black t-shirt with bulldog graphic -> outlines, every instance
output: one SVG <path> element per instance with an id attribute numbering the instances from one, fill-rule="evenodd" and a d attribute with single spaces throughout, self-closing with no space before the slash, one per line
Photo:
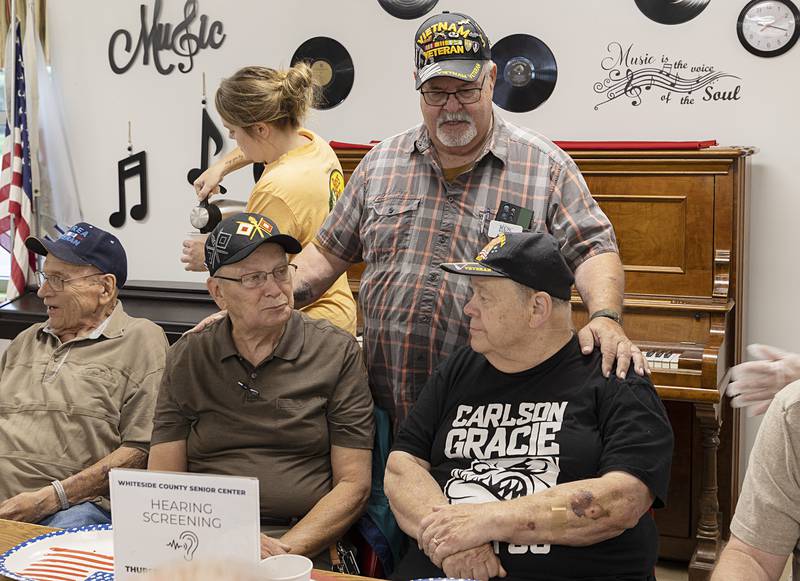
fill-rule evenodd
<path id="1" fill-rule="evenodd" d="M 641 479 L 655 496 L 654 506 L 661 507 L 666 500 L 673 446 L 672 431 L 664 408 L 650 380 L 631 373 L 623 380 L 602 377 L 600 352 L 582 356 L 576 336 L 555 354 L 531 370 L 507 375 L 495 369 L 482 355 L 464 347 L 441 364 L 431 377 L 397 437 L 393 450 L 407 452 L 431 464 L 431 473 L 452 503 L 475 503 L 506 500 L 532 494 L 558 484 L 597 477 L 612 471 L 623 471 Z M 641 580 L 651 578 L 657 555 L 658 534 L 652 516 L 647 512 L 637 525 L 614 538 L 586 547 L 555 545 L 512 545 L 495 542 L 494 547 L 510 579 L 542 580 L 601 579 Z M 405 579 L 445 576 L 410 540 L 409 549 L 393 577 Z"/>

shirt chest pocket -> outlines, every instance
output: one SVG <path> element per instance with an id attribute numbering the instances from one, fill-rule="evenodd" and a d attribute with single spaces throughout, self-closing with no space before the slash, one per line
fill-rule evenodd
<path id="1" fill-rule="evenodd" d="M 122 405 L 124 387 L 116 380 L 113 372 L 105 366 L 87 365 L 75 366 L 72 371 L 73 378 L 81 387 L 76 393 L 73 403 L 75 411 L 82 414 L 98 417 L 116 424 L 118 422 Z"/>
<path id="2" fill-rule="evenodd" d="M 370 261 L 379 261 L 409 248 L 413 228 L 416 221 L 420 203 L 420 198 L 419 194 L 401 193 L 384 195 L 373 199 L 367 206 L 367 218 L 362 231 L 365 260 Z"/>
<path id="3" fill-rule="evenodd" d="M 25 393 L 24 401 L 18 398 L 18 402 L 29 409 L 38 409 L 64 412 L 73 416 L 82 416 L 103 421 L 114 426 L 118 426 L 125 390 L 125 382 L 112 370 L 105 366 L 83 362 L 76 362 L 56 358 L 44 362 L 38 370 L 41 374 L 41 384 Z"/>
<path id="4" fill-rule="evenodd" d="M 275 445 L 282 449 L 289 449 L 296 453 L 311 454 L 324 454 L 328 452 L 330 447 L 328 430 L 325 413 L 327 404 L 326 399 L 319 397 L 309 398 L 277 398 L 273 405 L 271 424 L 278 438 Z M 287 434 L 291 435 L 290 442 L 286 439 Z"/>

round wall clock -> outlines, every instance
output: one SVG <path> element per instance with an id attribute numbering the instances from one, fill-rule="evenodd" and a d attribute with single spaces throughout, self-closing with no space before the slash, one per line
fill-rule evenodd
<path id="1" fill-rule="evenodd" d="M 800 35 L 800 12 L 795 4 L 790 0 L 751 0 L 742 10 L 738 18 L 737 27 L 737 33 L 740 41 L 745 48 L 753 54 L 762 57 L 774 57 L 784 53 L 794 46 Z"/>

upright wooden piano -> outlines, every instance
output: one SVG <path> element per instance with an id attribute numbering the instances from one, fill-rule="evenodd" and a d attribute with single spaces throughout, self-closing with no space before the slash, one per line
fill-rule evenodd
<path id="1" fill-rule="evenodd" d="M 729 525 L 738 497 L 739 413 L 720 401 L 717 385 L 727 369 L 741 360 L 747 268 L 748 161 L 753 149 L 737 147 L 716 147 L 693 151 L 652 150 L 571 151 L 593 194 L 614 225 L 626 274 L 624 320 L 625 332 L 646 352 L 652 371 L 652 379 L 667 408 L 676 435 L 668 507 L 655 513 L 660 533 L 660 557 L 689 561 L 690 580 L 708 579 L 719 554 L 721 537 L 727 538 Z M 366 152 L 362 150 L 336 149 L 347 179 Z M 575 327 L 582 327 L 588 316 L 577 294 L 573 296 Z M 351 286 L 357 292 L 361 269 L 357 266 L 350 270 Z"/>

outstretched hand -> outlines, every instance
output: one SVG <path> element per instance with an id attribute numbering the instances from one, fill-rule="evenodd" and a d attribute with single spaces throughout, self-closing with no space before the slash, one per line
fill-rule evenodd
<path id="1" fill-rule="evenodd" d="M 772 346 L 757 344 L 752 344 L 747 347 L 748 352 L 755 360 L 742 363 L 731 369 L 731 380 L 725 392 L 731 397 L 731 406 L 738 408 L 748 408 L 748 415 L 753 416 L 763 414 L 769 406 L 775 395 L 788 384 L 800 378 L 800 355 L 783 351 Z"/>

